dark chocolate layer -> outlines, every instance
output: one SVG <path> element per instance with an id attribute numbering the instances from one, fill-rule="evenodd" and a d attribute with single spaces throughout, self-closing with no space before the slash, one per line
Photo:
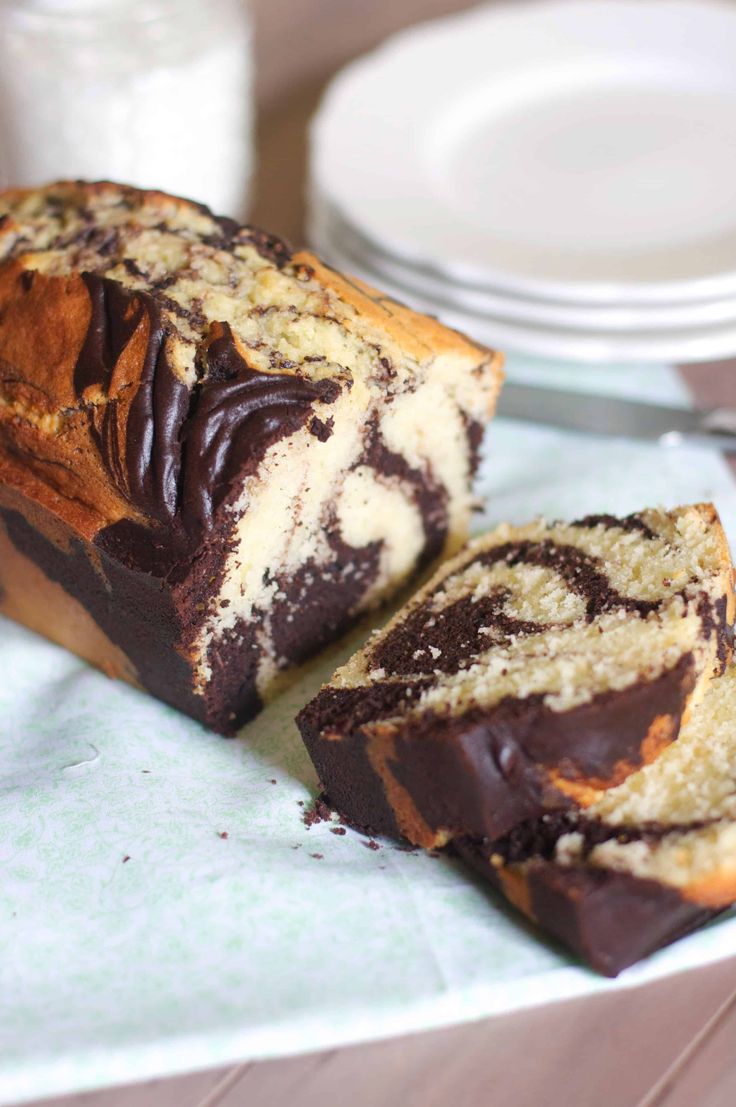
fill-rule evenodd
<path id="1" fill-rule="evenodd" d="M 268 611 L 268 615 L 273 651 L 282 666 L 301 663 L 347 630 L 355 618 L 355 608 L 376 577 L 381 548 L 375 543 L 362 548 L 351 547 L 340 538 L 338 530 L 327 532 L 332 557 L 324 563 L 305 562 L 292 577 L 275 577 L 277 595 Z M 232 715 L 225 728 L 232 731 L 253 716 L 262 705 L 256 688 L 256 678 L 263 653 L 258 632 L 266 613 L 256 609 L 249 620 L 240 620 L 213 643 L 207 655 L 212 674 L 206 693 L 209 714 L 221 713 L 223 704 L 230 704 Z"/>
<path id="2" fill-rule="evenodd" d="M 605 842 L 614 841 L 624 844 L 641 841 L 655 845 L 671 834 L 681 834 L 703 829 L 721 820 L 715 819 L 703 819 L 686 823 L 663 823 L 652 821 L 633 826 L 606 823 L 596 818 L 589 818 L 576 811 L 561 811 L 546 814 L 539 818 L 521 823 L 510 831 L 508 835 L 488 844 L 493 853 L 504 860 L 504 864 L 516 864 L 533 859 L 553 860 L 558 842 L 562 835 L 576 833 L 582 840 L 580 855 L 582 860 L 586 860 L 592 850 Z"/>
<path id="3" fill-rule="evenodd" d="M 79 354 L 74 375 L 74 385 L 79 399 L 84 402 L 86 389 L 93 385 L 108 394 L 114 369 L 135 331 L 143 324 L 147 331 L 145 359 L 137 386 L 126 416 L 121 413 L 119 397 L 109 396 L 104 404 L 90 403 L 87 410 L 94 441 L 117 490 L 141 512 L 159 523 L 171 524 L 177 512 L 181 449 L 180 432 L 189 404 L 189 391 L 173 372 L 168 361 L 166 346 L 168 331 L 156 302 L 148 293 L 133 293 L 114 281 L 86 272 L 82 276 L 89 292 L 92 309 L 86 337 Z"/>
<path id="4" fill-rule="evenodd" d="M 224 550 L 215 543 L 205 547 L 196 571 L 177 584 L 128 565 L 124 556 L 116 556 L 100 548 L 93 564 L 82 542 L 74 538 L 64 550 L 39 533 L 18 511 L 0 507 L 0 514 L 12 544 L 82 605 L 110 641 L 117 645 L 132 662 L 141 685 L 159 698 L 218 731 L 232 733 L 262 707 L 255 682 L 264 649 L 257 633 L 264 613 L 256 611 L 248 622 L 241 620 L 214 643 L 207 656 L 213 674 L 204 695 L 194 695 L 191 670 L 185 659 L 193 636 L 197 634 L 201 621 L 196 612 L 212 593 L 213 572 L 220 568 Z M 269 610 L 273 648 L 285 664 L 301 662 L 343 632 L 354 618 L 354 609 L 376 575 L 380 550 L 375 544 L 359 550 L 345 545 L 336 533 L 332 537 L 333 558 L 325 565 L 305 564 L 293 578 L 277 578 L 278 598 Z"/>
<path id="5" fill-rule="evenodd" d="M 398 715 L 409 706 L 411 700 L 421 694 L 422 685 L 420 681 L 402 681 L 398 680 L 348 688 L 325 687 L 302 710 L 299 717 L 300 722 L 310 726 L 316 736 L 321 732 L 345 735 L 355 732 L 364 724 L 394 717 Z"/>
<path id="6" fill-rule="evenodd" d="M 399 480 L 410 493 L 421 515 L 425 533 L 425 544 L 419 559 L 419 566 L 424 566 L 440 554 L 448 534 L 448 497 L 446 488 L 437 482 L 428 467 L 421 471 L 410 466 L 404 457 L 390 450 L 381 437 L 376 418 L 372 418 L 367 429 L 365 451 L 354 467 L 369 466 L 379 475 Z M 475 472 L 474 465 L 471 472 Z"/>
<path id="7" fill-rule="evenodd" d="M 465 596 L 439 611 L 431 606 L 431 600 L 445 592 L 448 583 L 445 579 L 426 599 L 371 650 L 371 665 L 393 675 L 430 674 L 436 671 L 451 674 L 471 665 L 477 656 L 495 644 L 511 639 L 542 633 L 553 625 L 518 619 L 506 612 L 505 606 L 512 593 L 500 587 L 485 597 Z M 550 569 L 559 574 L 571 591 L 585 599 L 588 622 L 607 612 L 618 610 L 630 611 L 643 617 L 659 608 L 658 601 L 641 600 L 622 595 L 610 583 L 599 561 L 575 547 L 544 540 L 505 543 L 479 554 L 466 562 L 461 572 L 475 564 L 490 566 L 503 562 L 511 568 L 522 565 L 538 566 Z"/>
<path id="8" fill-rule="evenodd" d="M 480 654 L 500 640 L 540 633 L 549 628 L 543 624 L 517 619 L 507 614 L 504 609 L 510 592 L 500 588 L 476 600 L 471 596 L 464 596 L 437 612 L 424 605 L 418 607 L 377 645 L 371 653 L 372 664 L 393 676 L 431 675 L 437 672 L 452 674 L 472 664 Z"/>
<path id="9" fill-rule="evenodd" d="M 623 517 L 619 517 L 606 513 L 588 515 L 571 523 L 571 526 L 590 529 L 600 526 L 610 529 L 618 529 L 630 533 L 640 533 L 649 540 L 658 538 L 654 531 L 647 525 L 638 513 L 633 513 Z"/>
<path id="10" fill-rule="evenodd" d="M 677 890 L 655 881 L 605 869 L 565 867 L 550 861 L 537 860 L 525 867 L 522 879 L 527 894 L 530 916 L 547 932 L 602 974 L 613 976 L 658 949 L 680 938 L 713 918 L 719 913 L 685 900 Z M 465 840 L 454 843 L 459 855 L 496 888 L 503 890 L 503 877 L 490 861 L 491 847 L 482 843 Z"/>
<path id="11" fill-rule="evenodd" d="M 336 380 L 314 381 L 288 373 L 262 373 L 250 367 L 237 349 L 230 325 L 219 324 L 214 338 L 207 347 L 207 374 L 194 393 L 186 421 L 178 431 L 184 449 L 181 489 L 181 509 L 185 528 L 196 533 L 210 526 L 215 513 L 237 480 L 252 472 L 270 447 L 281 438 L 289 436 L 306 423 L 314 402 L 333 403 L 341 390 Z"/>
<path id="12" fill-rule="evenodd" d="M 88 273 L 82 275 L 90 295 L 92 310 L 87 334 L 77 361 L 74 382 L 81 401 L 87 388 L 94 385 L 107 393 L 115 367 L 137 328 L 146 321 L 147 345 L 143 370 L 122 429 L 118 399 L 110 396 L 104 405 L 90 404 L 88 412 L 100 454 L 119 492 L 144 514 L 167 527 L 164 538 L 175 552 L 184 537 L 175 531 L 183 526 L 190 547 L 213 525 L 215 513 L 227 498 L 236 480 L 253 471 L 273 443 L 293 433 L 307 422 L 315 402 L 332 403 L 341 389 L 335 380 L 312 381 L 292 373 L 263 373 L 246 364 L 228 323 L 214 324 L 202 355 L 201 378 L 191 392 L 172 370 L 166 353 L 169 330 L 153 294 L 129 291 L 113 280 Z"/>
<path id="13" fill-rule="evenodd" d="M 698 606 L 698 612 L 702 621 L 704 634 L 708 637 L 715 635 L 717 644 L 717 674 L 723 674 L 733 654 L 734 638 L 734 625 L 727 620 L 728 598 L 724 595 L 713 603 L 709 603 L 707 599 L 703 596 Z"/>
<path id="14" fill-rule="evenodd" d="M 7 508 L 0 508 L 0 514 L 10 540 L 20 553 L 34 562 L 48 578 L 81 603 L 109 640 L 119 646 L 133 664 L 141 685 L 158 698 L 205 723 L 204 701 L 193 694 L 191 672 L 185 660 L 175 649 L 181 637 L 181 622 L 171 594 L 155 577 L 132 570 L 122 562 L 101 550 L 94 565 L 80 540 L 72 539 L 67 549 L 62 549 L 43 535 L 18 512 Z"/>
<path id="15" fill-rule="evenodd" d="M 645 743 L 654 722 L 668 721 L 671 738 L 678 733 L 682 712 L 696 681 L 692 658 L 688 655 L 654 681 L 638 683 L 619 692 L 608 692 L 564 713 L 546 707 L 541 696 L 504 701 L 488 709 L 478 708 L 457 718 L 428 711 L 401 718 L 397 716 L 409 706 L 416 684 L 384 682 L 365 689 L 372 714 L 356 704 L 356 689 L 326 688 L 300 715 L 297 721 L 326 791 L 339 811 L 350 818 L 355 789 L 342 790 L 339 781 L 350 782 L 349 764 L 372 739 L 362 726 L 379 718 L 394 718 L 388 756 L 391 774 L 411 798 L 412 805 L 432 831 L 444 828 L 468 836 L 498 838 L 523 821 L 540 817 L 545 811 L 564 809 L 571 802 L 554 780 L 601 786 L 618 781 L 643 763 Z M 374 815 L 365 820 L 377 830 L 390 834 L 403 820 L 384 797 Z M 329 719 L 336 732 L 345 735 L 338 740 L 320 737 L 321 718 Z M 354 720 L 361 720 L 352 732 L 340 729 Z"/>
<path id="16" fill-rule="evenodd" d="M 88 291 L 92 310 L 86 337 L 77 359 L 74 376 L 74 387 L 79 398 L 89 386 L 99 386 L 106 390 L 109 386 L 112 373 L 122 354 L 146 313 L 146 305 L 142 296 L 134 296 L 119 283 L 91 273 L 85 273 L 81 275 Z M 23 274 L 25 287 L 30 291 L 36 275 L 35 270 Z"/>

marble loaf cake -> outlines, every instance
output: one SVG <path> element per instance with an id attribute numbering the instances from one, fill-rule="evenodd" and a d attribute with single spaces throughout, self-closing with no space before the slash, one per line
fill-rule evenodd
<path id="1" fill-rule="evenodd" d="M 230 732 L 257 710 L 281 670 L 304 659 L 340 633 L 356 615 L 391 594 L 419 566 L 461 544 L 469 521 L 471 479 L 483 427 L 492 413 L 501 375 L 498 356 L 346 277 L 264 233 L 222 218 L 191 202 L 111 184 L 60 183 L 43 189 L 0 193 L 0 610 L 218 730 Z"/>
<path id="2" fill-rule="evenodd" d="M 457 851 L 524 913 L 606 975 L 614 975 L 637 960 L 693 929 L 736 901 L 736 667 L 730 666 L 724 675 L 710 683 L 702 702 L 694 708 L 679 737 L 656 761 L 644 767 L 583 812 L 549 815 L 519 826 L 506 838 L 496 841 L 457 840 Z"/>
<path id="3" fill-rule="evenodd" d="M 712 504 L 668 511 L 647 510 L 624 518 L 591 516 L 570 524 L 503 526 L 474 542 L 442 568 L 405 608 L 334 676 L 297 719 L 328 799 L 349 822 L 374 831 L 398 835 L 425 847 L 441 847 L 456 838 L 496 839 L 549 811 L 586 809 L 663 751 L 678 735 L 681 723 L 731 657 L 734 602 L 728 546 Z"/>

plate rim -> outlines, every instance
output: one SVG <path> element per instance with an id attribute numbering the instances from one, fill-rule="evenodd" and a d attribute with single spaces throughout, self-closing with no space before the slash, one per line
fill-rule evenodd
<path id="1" fill-rule="evenodd" d="M 445 259 L 423 250 L 414 242 L 395 236 L 389 242 L 375 225 L 367 226 L 351 197 L 338 197 L 334 192 L 328 169 L 324 164 L 324 148 L 340 104 L 354 82 L 408 49 L 425 48 L 449 29 L 471 33 L 473 26 L 497 25 L 498 21 L 514 20 L 518 23 L 541 11 L 534 0 L 507 1 L 497 5 L 483 4 L 465 11 L 422 22 L 391 36 L 375 49 L 350 62 L 335 75 L 324 92 L 309 126 L 310 166 L 312 179 L 330 201 L 349 214 L 350 221 L 385 251 L 409 266 L 433 271 L 441 279 L 487 289 L 503 289 L 514 296 L 576 304 L 601 304 L 623 300 L 636 305 L 693 303 L 736 296 L 736 268 L 687 279 L 630 282 L 618 281 L 556 281 L 526 276 L 460 259 Z M 736 31 L 736 9 L 726 0 L 596 0 L 594 9 L 589 0 L 550 0 L 543 9 L 547 18 L 560 13 L 590 12 L 607 13 L 636 10 L 638 16 L 656 13 L 657 19 L 672 18 L 679 12 L 702 17 L 703 11 L 732 20 Z"/>
<path id="2" fill-rule="evenodd" d="M 445 325 L 464 333 L 482 344 L 552 360 L 567 360 L 594 366 L 615 363 L 668 363 L 693 364 L 733 357 L 736 350 L 736 318 L 732 326 L 683 328 L 680 332 L 666 332 L 646 339 L 635 332 L 584 331 L 508 321 L 489 317 L 484 319 L 415 294 L 413 309 L 438 317 Z M 357 260 L 315 237 L 310 229 L 309 238 L 330 263 L 372 285 L 377 285 L 399 302 L 405 303 L 409 290 L 401 289 Z"/>
<path id="3" fill-rule="evenodd" d="M 521 324 L 566 327 L 580 332 L 605 331 L 634 335 L 638 332 L 661 330 L 665 332 L 736 324 L 736 296 L 679 303 L 628 304 L 617 301 L 611 304 L 561 302 L 516 295 L 504 289 L 477 286 L 448 280 L 434 268 L 409 264 L 388 254 L 379 244 L 374 244 L 360 229 L 352 228 L 336 208 L 332 214 L 313 197 L 309 205 L 309 224 L 318 239 L 332 243 L 334 248 L 359 262 L 362 257 L 378 279 L 392 282 L 414 294 L 446 302 L 447 306 L 487 318 L 505 317 Z"/>

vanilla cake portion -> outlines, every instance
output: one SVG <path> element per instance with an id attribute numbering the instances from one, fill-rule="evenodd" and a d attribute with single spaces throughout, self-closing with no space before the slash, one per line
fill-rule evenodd
<path id="1" fill-rule="evenodd" d="M 613 975 L 648 953 L 682 935 L 736 901 L 736 666 L 730 665 L 724 674 L 711 682 L 702 701 L 692 711 L 677 740 L 653 761 L 585 810 L 549 815 L 516 827 L 505 839 L 457 842 L 459 852 L 533 920 L 606 974 Z"/>
<path id="2" fill-rule="evenodd" d="M 191 202 L 109 183 L 65 182 L 37 190 L 0 193 L 0 610 L 219 730 L 230 731 L 256 711 L 282 669 L 301 661 L 340 633 L 358 613 L 382 601 L 423 564 L 458 547 L 466 537 L 472 477 L 483 427 L 492 413 L 501 378 L 500 357 L 381 295 L 264 232 L 216 216 Z"/>
<path id="3" fill-rule="evenodd" d="M 429 847 L 441 846 L 458 837 L 496 838 L 549 811 L 590 807 L 664 750 L 678 735 L 683 720 L 730 658 L 735 607 L 728 547 L 714 507 L 708 504 L 647 511 L 625 517 L 591 516 L 569 524 L 538 521 L 519 527 L 505 525 L 475 541 L 443 566 L 417 595 L 341 669 L 301 713 L 297 722 L 330 802 L 352 823 Z"/>

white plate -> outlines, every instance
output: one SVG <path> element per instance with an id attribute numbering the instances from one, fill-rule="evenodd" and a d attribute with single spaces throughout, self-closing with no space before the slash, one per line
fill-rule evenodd
<path id="1" fill-rule="evenodd" d="M 527 295 L 596 302 L 622 299 L 645 302 L 723 298 L 736 290 L 736 9 L 716 0 L 573 0 L 557 3 L 486 7 L 402 33 L 379 51 L 345 69 L 329 89 L 313 129 L 314 169 L 319 187 L 358 228 L 389 251 L 457 278 Z"/>
<path id="2" fill-rule="evenodd" d="M 736 321 L 729 325 L 635 332 L 583 330 L 539 325 L 473 313 L 390 279 L 385 272 L 377 272 L 361 257 L 352 256 L 343 245 L 313 235 L 311 239 L 318 252 L 339 269 L 357 276 L 417 310 L 437 317 L 446 324 L 489 346 L 547 358 L 593 363 L 620 362 L 670 362 L 683 364 L 731 357 L 736 354 Z"/>
<path id="3" fill-rule="evenodd" d="M 352 257 L 362 260 L 379 279 L 395 283 L 415 293 L 485 318 L 512 320 L 523 324 L 562 327 L 585 331 L 671 331 L 679 329 L 724 324 L 736 325 L 736 296 L 685 303 L 619 304 L 611 306 L 605 304 L 560 302 L 531 298 L 449 280 L 432 269 L 409 263 L 383 250 L 349 224 L 332 205 L 315 193 L 309 201 L 309 234 L 312 241 L 330 242 Z"/>

